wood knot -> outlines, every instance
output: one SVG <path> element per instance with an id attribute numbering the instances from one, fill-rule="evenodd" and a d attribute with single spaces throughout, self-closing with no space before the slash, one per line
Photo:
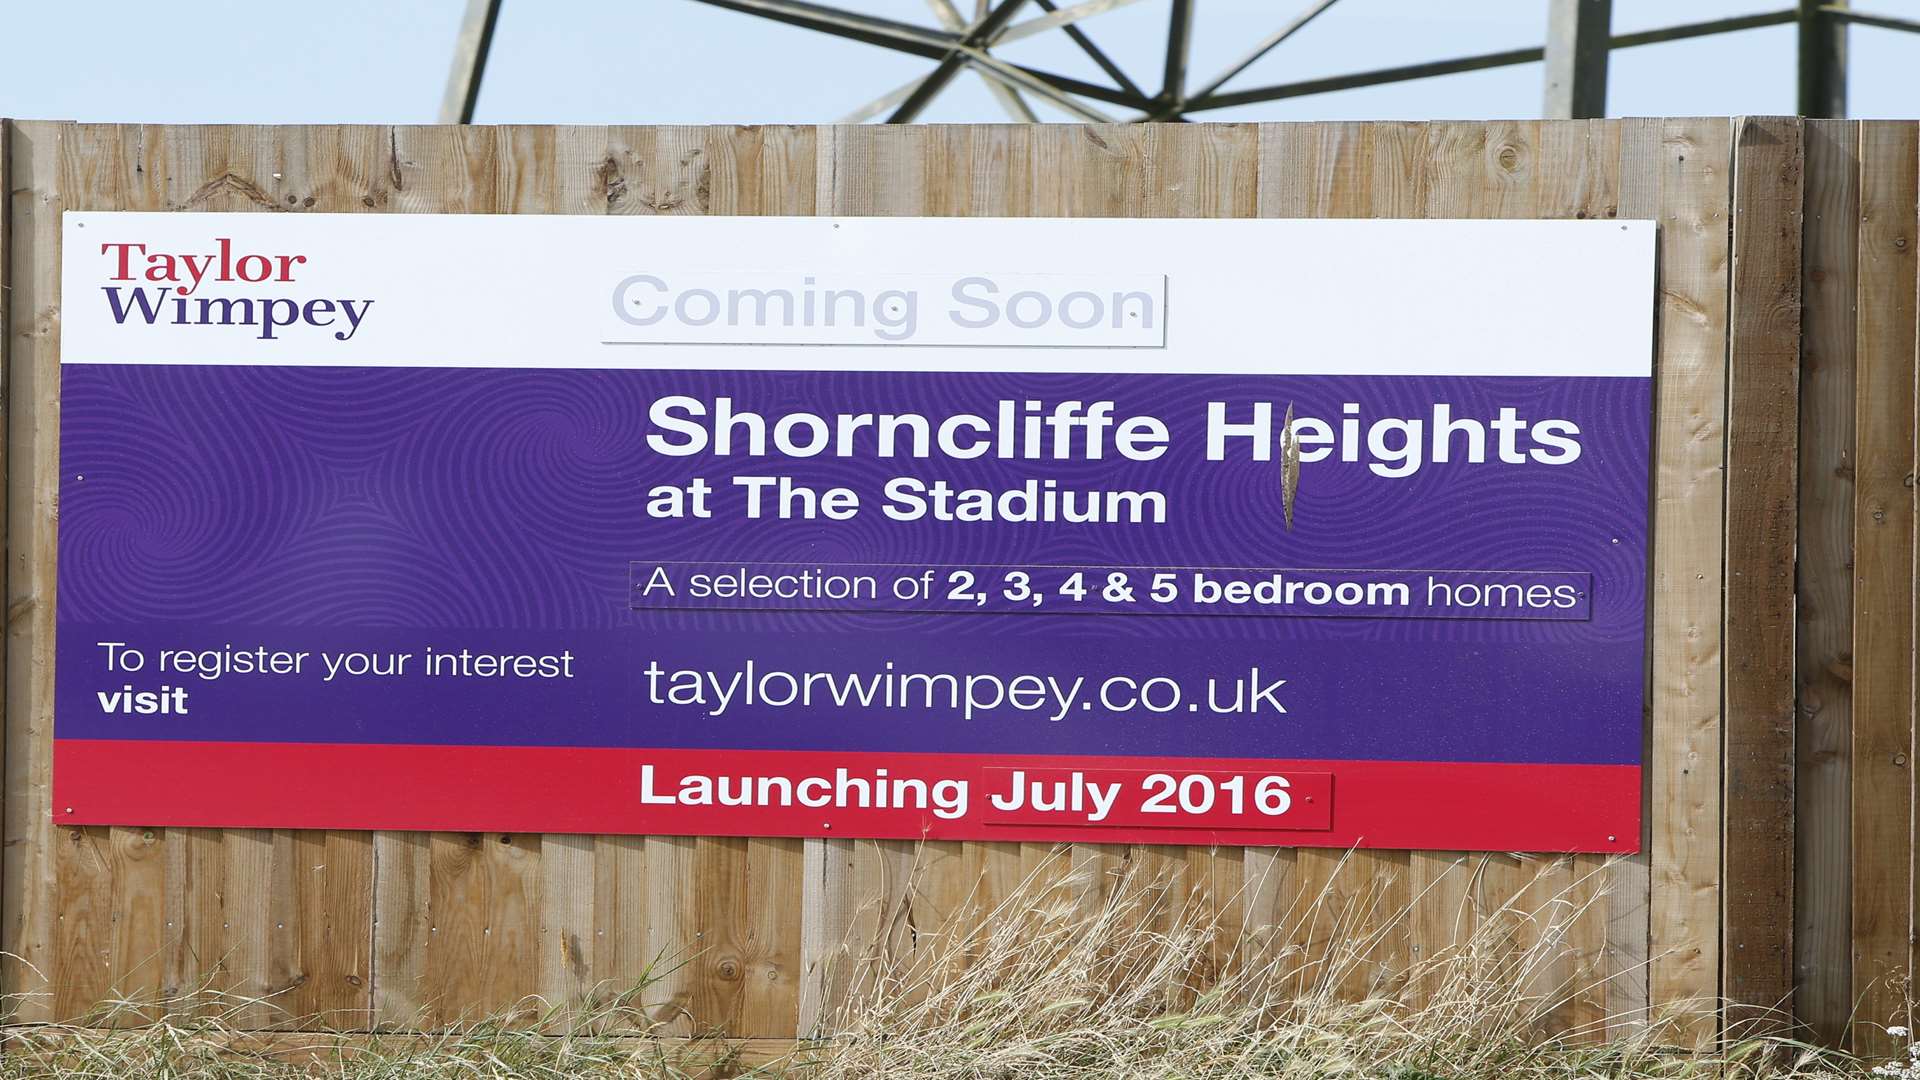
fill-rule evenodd
<path id="1" fill-rule="evenodd" d="M 627 182 L 620 169 L 617 159 L 610 154 L 594 170 L 595 181 L 609 209 L 616 207 L 625 199 L 627 192 Z"/>
<path id="2" fill-rule="evenodd" d="M 567 966 L 576 978 L 585 980 L 589 974 L 583 946 L 579 934 L 568 932 L 562 934 L 563 953 Z"/>
<path id="3" fill-rule="evenodd" d="M 227 172 L 206 182 L 189 197 L 184 205 L 190 207 L 210 200 L 223 193 L 230 193 L 267 209 L 280 210 L 279 206 L 257 185 L 249 179 Z"/>
<path id="4" fill-rule="evenodd" d="M 695 197 L 702 212 L 710 211 L 712 204 L 712 168 L 710 163 L 702 162 L 695 181 Z"/>

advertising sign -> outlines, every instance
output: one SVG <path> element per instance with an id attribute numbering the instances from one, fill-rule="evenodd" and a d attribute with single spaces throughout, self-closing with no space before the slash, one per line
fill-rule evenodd
<path id="1" fill-rule="evenodd" d="M 717 218 L 68 213 L 64 218 L 54 814 L 60 823 L 1254 844 L 1628 852 L 1639 846 L 1655 226 L 1644 222 Z"/>

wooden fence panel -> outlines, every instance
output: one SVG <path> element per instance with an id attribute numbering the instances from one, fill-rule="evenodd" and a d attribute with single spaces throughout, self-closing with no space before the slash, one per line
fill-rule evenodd
<path id="1" fill-rule="evenodd" d="M 1859 238 L 1857 269 L 1854 661 L 1852 779 L 1852 979 L 1857 1021 L 1853 1034 L 1861 1048 L 1884 1051 L 1893 1045 L 1875 1026 L 1903 1022 L 1912 941 L 1914 670 L 1915 423 L 1916 207 L 1920 205 L 1920 124 L 1869 121 L 1860 125 Z"/>
<path id="2" fill-rule="evenodd" d="M 53 1016 L 55 987 L 77 978 L 55 945 L 56 922 L 96 922 L 105 933 L 105 916 L 76 894 L 63 907 L 53 853 L 56 844 L 86 844 L 85 834 L 53 828 L 50 801 L 53 583 L 52 490 L 41 483 L 41 463 L 53 455 L 57 429 L 58 238 L 62 196 L 58 165 L 68 130 L 64 124 L 12 124 L 8 128 L 9 336 L 7 384 L 8 410 L 7 718 L 5 844 L 1 847 L 0 886 L 5 888 L 5 988 L 23 1021 Z"/>
<path id="3" fill-rule="evenodd" d="M 17 189 L 12 165 L 15 139 L 14 122 L 0 117 L 0 475 L 4 475 L 12 453 L 7 392 L 11 387 L 13 343 L 17 333 L 13 313 L 15 291 L 14 205 L 16 194 L 29 205 L 19 216 L 22 225 L 31 220 L 32 186 L 22 179 Z M 14 773 L 9 768 L 12 737 L 10 724 L 6 732 L 0 732 L 0 842 L 0 923 L 0 927 L 14 927 L 14 919 L 23 917 L 21 890 L 6 887 L 26 861 L 16 847 L 11 815 L 30 806 L 25 783 L 16 786 Z M 0 550 L 8 550 L 7 564 L 0 572 L 10 582 L 14 557 L 5 544 L 14 511 L 10 500 L 4 513 L 0 513 Z M 7 633 L 0 635 L 0 671 L 6 671 L 9 685 L 13 679 L 6 665 L 6 649 L 12 634 L 12 585 L 4 587 L 9 613 Z M 11 701 L 0 695 L 0 716 L 11 716 Z M 6 971 L 0 968 L 0 994 L 8 990 Z M 26 245 L 22 245 L 22 271 L 26 270 Z"/>
<path id="4" fill-rule="evenodd" d="M 1771 1024 L 1791 1015 L 1794 848 L 1795 562 L 1800 364 L 1803 155 L 1799 120 L 1772 118 L 1741 121 L 1735 137 L 1726 482 L 1725 713 L 1723 939 L 1723 996 Z"/>
<path id="5" fill-rule="evenodd" d="M 1718 996 L 1721 763 L 1721 591 L 1723 579 L 1724 509 L 1722 494 L 1726 404 L 1728 204 L 1731 151 L 1730 124 L 1721 120 L 1664 121 L 1660 155 L 1660 287 L 1656 387 L 1650 755 L 1652 832 L 1649 952 L 1650 1002 L 1659 1006 L 1707 1005 Z M 1703 1020 L 1692 1025 L 1696 1039 L 1711 1038 L 1713 1025 Z"/>
<path id="6" fill-rule="evenodd" d="M 440 1024 L 466 1015 L 592 1001 L 668 961 L 652 999 L 669 1031 L 774 1038 L 814 1031 L 866 965 L 909 959 L 971 908 L 991 905 L 1036 872 L 1094 904 L 1123 872 L 1216 907 L 1259 956 L 1340 936 L 1374 943 L 1340 988 L 1353 995 L 1391 989 L 1395 973 L 1488 927 L 1508 927 L 1510 949 L 1562 943 L 1535 988 L 1582 987 L 1549 1017 L 1556 1027 L 1635 1021 L 1654 1008 L 1729 996 L 1762 1005 L 1794 988 L 1800 1019 L 1832 1038 L 1849 1016 L 1889 1023 L 1912 963 L 1915 318 L 1920 128 L 1907 125 L 1725 120 L 1495 123 L 861 128 L 224 128 L 9 125 L 4 141 L 8 514 L 4 850 L 0 850 L 1 982 L 27 1021 L 77 1016 L 110 994 L 164 997 L 203 980 L 342 1026 Z M 1659 224 L 1646 822 L 1641 855 L 1622 858 L 1091 846 L 115 828 L 55 828 L 49 803 L 59 339 L 59 214 L 63 208 L 379 212 L 1654 218 Z M 244 1022 L 269 1027 L 286 1017 L 256 1008 Z M 1514 904 L 1563 914 L 1522 920 Z"/>
<path id="7" fill-rule="evenodd" d="M 1856 242 L 1859 208 L 1858 124 L 1840 119 L 1806 122 L 1802 313 L 1796 621 L 1797 685 L 1795 796 L 1794 1014 L 1818 1040 L 1835 1045 L 1843 1039 L 1852 1010 L 1851 964 L 1850 789 L 1852 667 Z"/>

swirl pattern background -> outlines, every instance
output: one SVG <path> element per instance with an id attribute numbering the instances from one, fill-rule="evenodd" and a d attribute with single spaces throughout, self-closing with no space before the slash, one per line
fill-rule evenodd
<path id="1" fill-rule="evenodd" d="M 608 744 L 738 745 L 1099 752 L 1314 756 L 1393 729 L 1389 756 L 1637 762 L 1646 568 L 1650 383 L 1646 379 L 349 368 L 69 365 L 63 372 L 59 609 L 62 736 Z M 1587 622 L 630 611 L 627 573 L 631 559 L 809 563 L 1054 564 L 1576 570 L 1594 574 L 1593 616 Z M 901 719 L 772 716 L 735 730 L 637 707 L 637 669 L 645 658 L 876 666 L 884 658 L 995 670 L 1282 665 L 1311 674 L 1313 713 L 1279 727 L 1223 718 L 1143 723 L 1102 717 L 945 733 Z M 666 394 L 732 398 L 738 410 L 992 415 L 999 400 L 1115 400 L 1118 415 L 1156 414 L 1172 429 L 1171 451 L 1158 461 L 660 457 L 647 448 L 649 405 Z M 398 680 L 373 690 L 332 688 L 304 705 L 258 681 L 202 686 L 203 718 L 163 725 L 93 711 L 100 634 L 133 634 L 198 647 L 262 640 L 312 647 L 417 648 L 423 640 L 547 653 L 571 644 L 599 668 L 563 702 L 522 687 L 461 688 Z M 1430 416 L 1435 401 L 1483 421 L 1504 407 L 1579 424 L 1583 454 L 1570 466 L 1428 463 L 1410 478 L 1386 478 L 1334 459 L 1303 465 L 1294 529 L 1284 528 L 1277 463 L 1204 460 L 1205 405 L 1213 400 L 1240 418 L 1256 400 L 1337 423 L 1343 402 L 1360 402 L 1362 419 Z M 881 483 L 902 474 L 991 489 L 1049 477 L 1064 487 L 1166 491 L 1170 518 L 1163 525 L 895 522 L 879 512 Z M 851 521 L 744 520 L 728 481 L 747 473 L 860 490 L 867 507 Z M 662 521 L 645 516 L 647 489 L 698 477 L 717 489 L 713 519 Z M 1388 715 L 1458 691 L 1448 715 L 1478 714 L 1464 734 L 1421 734 L 1419 718 Z"/>

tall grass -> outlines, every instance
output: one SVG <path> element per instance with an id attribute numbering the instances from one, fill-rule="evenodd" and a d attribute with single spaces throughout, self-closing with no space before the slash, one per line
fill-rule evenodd
<path id="1" fill-rule="evenodd" d="M 922 936 L 904 957 L 849 945 L 829 979 L 841 1000 L 822 1019 L 822 1035 L 772 1064 L 747 1063 L 726 1040 L 660 1040 L 658 988 L 647 982 L 582 1008 L 529 1012 L 429 1035 L 250 1035 L 239 1024 L 257 1024 L 263 1003 L 202 991 L 171 1002 L 115 1001 L 83 1025 L 17 1027 L 0 1034 L 0 1077 L 199 1080 L 466 1078 L 683 1077 L 781 1073 L 819 1080 L 1027 1080 L 1187 1080 L 1351 1077 L 1372 1080 L 1510 1080 L 1514 1078 L 1726 1077 L 1743 1080 L 1868 1076 L 1867 1063 L 1777 1037 L 1740 1035 L 1695 1046 L 1705 1005 L 1651 1016 L 1593 1018 L 1583 1029 L 1564 1031 L 1564 1020 L 1606 999 L 1604 989 L 1567 963 L 1561 932 L 1596 898 L 1588 881 L 1531 905 L 1480 913 L 1458 944 L 1409 964 L 1387 949 L 1406 911 L 1383 910 L 1387 889 L 1340 901 L 1329 894 L 1305 897 L 1278 927 L 1247 933 L 1223 922 L 1236 907 L 1129 874 L 1098 881 L 1038 874 L 1003 899 L 960 913 L 953 932 Z"/>
<path id="2" fill-rule="evenodd" d="M 1288 1078 L 1377 1077 L 1386 1080 L 1508 1080 L 1520 1077 L 1655 1077 L 1813 1078 L 1864 1074 L 1862 1063 L 1783 1038 L 1754 1035 L 1698 1045 L 1705 1004 L 1649 1016 L 1599 1018 L 1568 1031 L 1561 1022 L 1575 1005 L 1605 1001 L 1605 987 L 1569 966 L 1562 932 L 1600 898 L 1593 881 L 1576 881 L 1524 911 L 1511 905 L 1462 920 L 1472 927 L 1455 945 L 1409 964 L 1389 951 L 1414 909 L 1383 910 L 1387 889 L 1341 901 L 1328 892 L 1303 897 L 1277 928 L 1249 933 L 1221 925 L 1221 905 L 1129 876 L 1104 889 L 1091 882 L 1048 887 L 1032 882 L 954 936 L 934 940 L 912 964 L 880 966 L 855 980 L 855 991 L 828 1027 L 840 1032 L 815 1074 L 824 1080 L 858 1077 L 999 1078 Z"/>

